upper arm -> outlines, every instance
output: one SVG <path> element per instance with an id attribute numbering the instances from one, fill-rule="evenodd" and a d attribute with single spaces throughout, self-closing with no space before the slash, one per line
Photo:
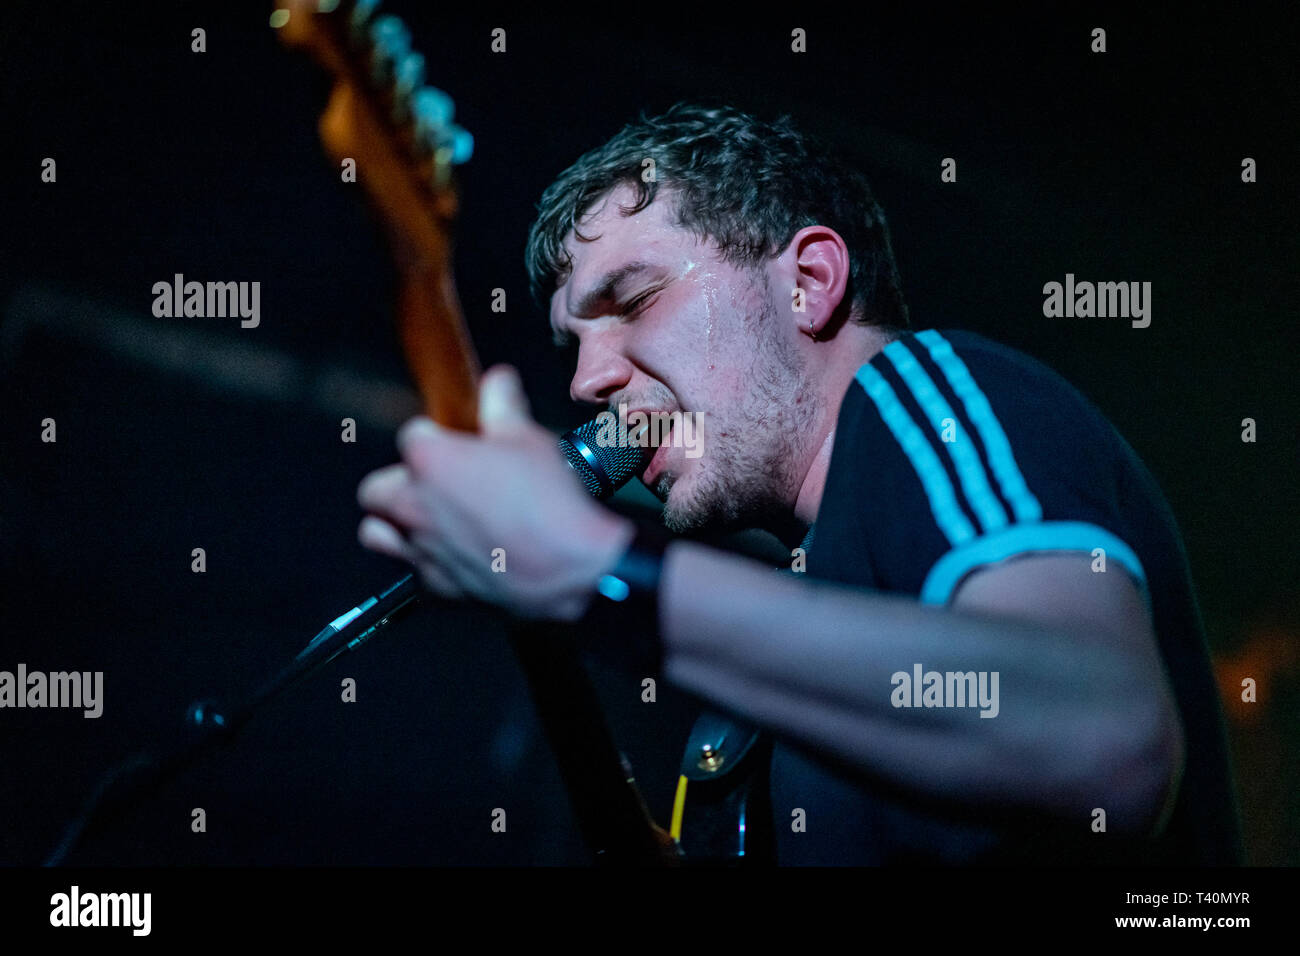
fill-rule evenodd
<path id="1" fill-rule="evenodd" d="M 1093 640 L 1113 646 L 1150 664 L 1160 660 L 1147 602 L 1139 584 L 1125 571 L 1115 567 L 1099 572 L 1090 552 L 1038 552 L 1018 554 L 1002 561 L 975 569 L 956 587 L 948 606 L 954 610 L 1013 617 L 1047 625 L 1075 634 L 1082 640 Z"/>
<path id="2" fill-rule="evenodd" d="M 1152 705 L 1152 739 L 1138 751 L 1141 762 L 1157 757 L 1166 769 L 1155 785 L 1164 789 L 1151 819 L 1151 833 L 1158 833 L 1167 822 L 1180 787 L 1186 748 L 1181 721 L 1165 671 L 1151 619 L 1147 597 L 1139 582 L 1123 571 L 1096 572 L 1090 553 L 1042 552 L 1023 555 L 975 570 L 958 585 L 948 606 L 956 611 L 1013 618 L 1046 625 L 1071 639 L 1100 645 L 1127 659 L 1136 682 L 1135 693 Z"/>

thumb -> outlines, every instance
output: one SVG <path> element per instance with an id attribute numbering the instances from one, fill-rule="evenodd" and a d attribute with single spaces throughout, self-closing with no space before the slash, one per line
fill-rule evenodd
<path id="1" fill-rule="evenodd" d="M 479 398 L 479 422 L 481 430 L 486 433 L 508 430 L 532 423 L 530 408 L 518 373 L 513 367 L 506 365 L 497 365 L 486 371 L 480 383 Z"/>

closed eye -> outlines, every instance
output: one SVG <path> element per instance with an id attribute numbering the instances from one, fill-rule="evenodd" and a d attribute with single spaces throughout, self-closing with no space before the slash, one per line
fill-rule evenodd
<path id="1" fill-rule="evenodd" d="M 628 302 L 620 314 L 625 317 L 636 313 L 646 306 L 649 302 L 660 290 L 658 289 L 650 289 Z"/>
<path id="2" fill-rule="evenodd" d="M 621 318 L 628 318 L 645 309 L 664 288 L 660 286 L 649 289 L 627 302 L 616 314 Z M 553 344 L 558 348 L 577 352 L 578 340 L 569 331 L 554 330 L 552 337 Z"/>

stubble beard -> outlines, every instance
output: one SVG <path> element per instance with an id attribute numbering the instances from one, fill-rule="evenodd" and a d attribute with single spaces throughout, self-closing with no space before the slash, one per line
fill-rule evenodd
<path id="1" fill-rule="evenodd" d="M 667 504 L 662 515 L 666 526 L 675 533 L 725 532 L 774 526 L 789 518 L 801 478 L 800 468 L 815 437 L 814 430 L 824 403 L 807 379 L 806 367 L 797 352 L 780 337 L 770 296 L 763 297 L 763 315 L 746 323 L 759 341 L 753 365 L 745 376 L 751 387 L 724 422 L 716 415 L 710 416 L 707 445 L 691 480 L 692 487 L 674 500 L 671 494 L 678 476 L 666 474 L 657 481 L 654 493 Z"/>

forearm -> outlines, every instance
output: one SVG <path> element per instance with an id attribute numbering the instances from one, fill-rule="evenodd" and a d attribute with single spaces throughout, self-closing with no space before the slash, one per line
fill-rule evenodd
<path id="1" fill-rule="evenodd" d="M 679 542 L 669 550 L 660 596 L 666 677 L 689 691 L 874 774 L 936 795 L 1008 805 L 1026 805 L 1068 815 L 1085 814 L 1097 806 L 1137 827 L 1150 821 L 1152 794 L 1161 790 L 1162 754 L 1169 709 L 1165 700 L 1155 700 L 1147 662 L 1043 625 L 924 607 L 909 599 L 874 594 L 808 581 L 702 546 Z M 998 673 L 999 707 L 996 719 L 980 719 L 978 707 L 895 707 L 893 674 L 911 674 L 918 663 L 924 671 Z"/>

